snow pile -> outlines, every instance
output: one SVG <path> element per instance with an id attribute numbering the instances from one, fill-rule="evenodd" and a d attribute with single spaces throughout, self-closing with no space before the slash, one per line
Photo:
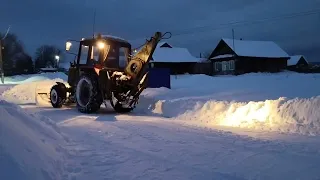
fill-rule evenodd
<path id="1" fill-rule="evenodd" d="M 4 101 L 0 101 L 0 112 L 1 116 L 0 121 L 0 169 L 1 179 L 23 179 L 27 180 L 54 179 L 62 179 L 64 170 L 63 154 L 64 149 L 61 147 L 65 141 L 63 137 L 59 132 L 58 128 L 48 119 L 32 114 L 28 114 L 22 110 L 19 106 Z"/>
<path id="2" fill-rule="evenodd" d="M 57 73 L 48 73 L 34 74 L 24 75 L 20 75 L 9 77 L 5 77 L 4 81 L 6 85 L 7 84 L 21 84 L 31 82 L 41 81 L 45 80 L 60 79 L 67 80 L 67 76 L 65 73 L 59 72 L 55 72 Z"/>
<path id="3" fill-rule="evenodd" d="M 38 97 L 37 93 L 49 93 L 52 86 L 58 82 L 66 82 L 62 79 L 53 79 L 51 80 L 47 80 L 31 82 L 22 83 L 15 86 L 5 91 L 2 95 L 5 100 L 18 104 L 22 104 L 37 103 L 37 99 Z"/>
<path id="4" fill-rule="evenodd" d="M 179 120 L 185 120 L 191 123 L 201 126 L 211 127 L 217 125 L 255 129 L 255 130 L 274 131 L 289 133 L 297 133 L 307 135 L 320 135 L 320 111 L 317 110 L 320 106 L 320 96 L 316 97 L 306 99 L 302 98 L 289 99 L 281 98 L 274 100 L 243 102 L 215 101 L 205 101 L 207 102 L 196 101 L 189 103 L 183 105 L 179 107 L 180 112 L 174 111 L 174 107 L 178 107 L 178 103 L 169 103 L 158 101 L 154 112 L 164 114 L 165 116 L 172 117 Z"/>
<path id="5" fill-rule="evenodd" d="M 211 77 L 202 75 L 196 76 L 190 76 L 186 75 L 172 78 L 172 85 L 173 89 L 148 89 L 143 92 L 142 104 L 152 113 L 177 120 L 182 120 L 194 125 L 209 127 L 220 126 L 228 126 L 244 128 L 249 128 L 255 130 L 276 131 L 290 133 L 296 133 L 308 135 L 320 134 L 320 111 L 318 111 L 320 104 L 320 96 L 318 96 L 320 91 L 320 75 L 291 73 L 268 74 L 258 73 L 234 77 L 232 76 L 222 77 Z M 205 86 L 199 86 L 199 84 L 205 84 Z"/>

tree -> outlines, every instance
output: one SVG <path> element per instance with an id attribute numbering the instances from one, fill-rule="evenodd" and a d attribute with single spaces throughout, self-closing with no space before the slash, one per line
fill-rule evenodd
<path id="1" fill-rule="evenodd" d="M 20 42 L 15 34 L 9 33 L 7 35 L 5 39 L 4 40 L 3 37 L 5 35 L 0 33 L 0 39 L 3 39 L 2 42 L 3 50 L 2 48 L 3 67 L 5 75 L 13 75 L 15 74 L 13 70 L 14 68 L 14 56 L 15 56 L 20 53 L 24 53 L 24 49 L 21 42 Z"/>
<path id="2" fill-rule="evenodd" d="M 33 64 L 32 57 L 25 53 L 20 53 L 16 55 L 14 59 L 15 59 L 15 73 L 20 74 L 30 74 L 34 72 L 34 68 Z"/>
<path id="3" fill-rule="evenodd" d="M 43 45 L 36 50 L 35 61 L 35 68 L 37 71 L 41 68 L 56 67 L 57 67 L 57 59 L 54 57 L 59 56 L 60 56 L 61 52 L 62 51 L 58 48 L 52 45 Z"/>

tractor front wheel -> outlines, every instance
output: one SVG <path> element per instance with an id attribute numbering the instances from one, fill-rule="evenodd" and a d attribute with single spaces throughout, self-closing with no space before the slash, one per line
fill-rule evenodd
<path id="1" fill-rule="evenodd" d="M 78 110 L 83 113 L 93 113 L 98 111 L 103 101 L 100 93 L 99 90 L 97 79 L 92 76 L 88 75 L 83 75 L 85 76 L 81 76 L 76 86 L 75 97 L 76 102 Z"/>
<path id="2" fill-rule="evenodd" d="M 67 94 L 66 87 L 62 84 L 57 84 L 53 86 L 50 91 L 50 99 L 51 105 L 55 108 L 61 108 L 64 103 L 66 100 Z"/>

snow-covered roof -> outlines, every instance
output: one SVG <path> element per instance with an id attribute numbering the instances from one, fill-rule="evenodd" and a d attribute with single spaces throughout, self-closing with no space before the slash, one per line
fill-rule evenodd
<path id="1" fill-rule="evenodd" d="M 129 42 L 123 38 L 117 36 L 109 35 L 101 35 L 102 38 L 108 38 L 122 41 Z M 92 37 L 88 37 L 90 38 L 82 38 L 83 40 L 86 39 L 92 39 Z"/>
<path id="2" fill-rule="evenodd" d="M 104 38 L 111 38 L 120 40 L 124 41 L 128 41 L 123 38 L 117 36 L 109 35 L 100 35 Z"/>
<path id="3" fill-rule="evenodd" d="M 288 66 L 296 65 L 302 57 L 303 58 L 307 61 L 306 58 L 305 59 L 303 55 L 293 55 L 295 56 L 290 56 L 290 58 L 287 63 Z"/>
<path id="4" fill-rule="evenodd" d="M 211 59 L 216 59 L 225 58 L 229 58 L 235 56 L 232 54 L 223 54 L 225 55 L 220 55 L 210 58 Z"/>
<path id="5" fill-rule="evenodd" d="M 191 55 L 191 53 L 186 48 L 174 47 L 170 45 L 173 48 L 164 47 L 160 47 L 166 42 L 161 42 L 163 43 L 158 43 L 158 44 L 153 54 L 153 60 L 150 62 L 199 62 L 199 58 L 197 58 Z"/>
<path id="6" fill-rule="evenodd" d="M 171 47 L 166 47 L 169 48 L 173 48 L 173 46 L 166 42 L 159 42 L 157 45 L 158 49 L 159 48 L 164 45 L 166 44 L 170 46 Z M 165 47 L 164 46 L 164 48 L 165 48 Z"/>
<path id="7" fill-rule="evenodd" d="M 289 56 L 280 46 L 275 43 L 271 41 L 267 41 L 237 40 L 235 39 L 233 43 L 233 39 L 222 38 L 224 39 L 222 39 L 238 56 L 259 57 L 278 58 L 282 57 L 286 57 L 288 58 Z M 233 46 L 234 43 L 234 48 Z"/>

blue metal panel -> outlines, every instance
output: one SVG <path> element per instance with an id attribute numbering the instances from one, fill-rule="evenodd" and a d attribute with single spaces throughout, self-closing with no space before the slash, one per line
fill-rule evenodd
<path id="1" fill-rule="evenodd" d="M 170 69 L 166 68 L 149 68 L 148 87 L 151 88 L 158 88 L 162 87 L 171 88 L 170 79 Z"/>

